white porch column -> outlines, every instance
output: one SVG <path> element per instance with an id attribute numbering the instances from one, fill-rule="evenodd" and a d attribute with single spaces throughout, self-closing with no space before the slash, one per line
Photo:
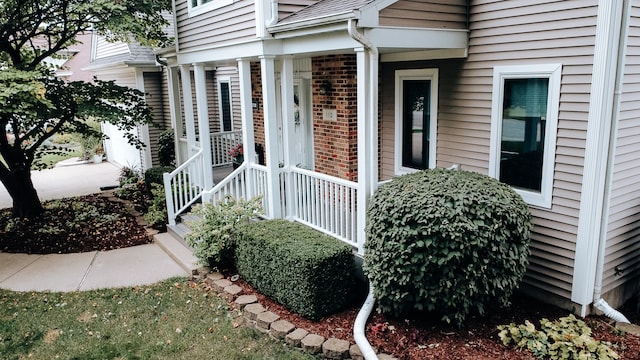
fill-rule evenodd
<path id="1" fill-rule="evenodd" d="M 196 151 L 195 121 L 194 116 L 193 95 L 191 85 L 190 67 L 186 65 L 180 65 L 181 80 L 182 84 L 183 101 L 185 122 L 187 142 L 187 153 L 189 157 L 193 156 Z"/>
<path id="2" fill-rule="evenodd" d="M 170 108 L 171 126 L 174 131 L 174 144 L 176 160 L 176 165 L 179 165 L 188 159 L 183 159 L 183 155 L 180 150 L 180 138 L 183 134 L 183 130 L 182 115 L 180 109 L 180 99 L 179 94 L 180 94 L 178 74 L 175 67 L 166 67 L 167 71 L 166 73 L 168 88 L 169 104 Z"/>
<path id="3" fill-rule="evenodd" d="M 194 76 L 196 88 L 196 96 L 199 136 L 200 146 L 202 150 L 203 158 L 203 169 L 204 189 L 211 189 L 213 186 L 212 159 L 211 140 L 209 126 L 209 121 L 207 99 L 206 84 L 205 69 L 203 64 L 199 63 L 194 65 Z"/>
<path id="4" fill-rule="evenodd" d="M 366 212 L 369 200 L 377 184 L 377 164 L 378 160 L 377 139 L 377 58 L 374 65 L 369 52 L 362 48 L 356 48 L 357 64 L 357 114 L 358 144 L 357 148 L 358 154 L 358 191 L 357 214 L 357 241 L 359 254 L 364 254 Z M 375 75 L 371 74 L 375 71 Z"/>
<path id="5" fill-rule="evenodd" d="M 255 148 L 254 125 L 253 119 L 252 96 L 251 77 L 250 62 L 246 59 L 237 59 L 240 85 L 241 122 L 242 124 L 242 141 L 244 149 L 244 160 L 248 165 L 255 164 Z M 248 199 L 256 195 L 253 193 L 253 179 L 250 175 L 245 178 Z"/>
<path id="6" fill-rule="evenodd" d="M 286 171 L 287 186 L 285 195 L 287 204 L 293 204 L 293 188 L 291 168 L 295 166 L 294 160 L 298 157 L 293 157 L 291 146 L 295 141 L 294 136 L 295 136 L 294 129 L 295 125 L 294 120 L 294 102 L 293 66 L 293 59 L 290 55 L 282 57 L 281 82 L 281 91 L 283 139 L 284 159 L 284 167 Z M 291 213 L 295 210 L 295 206 L 288 206 L 285 216 L 290 217 L 296 215 Z"/>
<path id="7" fill-rule="evenodd" d="M 276 83 L 275 76 L 275 56 L 260 56 L 261 67 L 263 102 L 263 111 L 265 134 L 265 151 L 267 166 L 267 191 L 268 195 L 266 213 L 273 218 L 282 218 L 281 201 L 279 179 L 278 138 Z"/>

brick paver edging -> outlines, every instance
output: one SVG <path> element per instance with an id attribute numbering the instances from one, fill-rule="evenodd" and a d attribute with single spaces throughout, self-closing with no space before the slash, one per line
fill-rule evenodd
<path id="1" fill-rule="evenodd" d="M 280 318 L 278 314 L 266 310 L 258 301 L 256 295 L 243 295 L 240 287 L 236 285 L 221 274 L 216 272 L 210 272 L 205 268 L 195 271 L 192 277 L 193 281 L 202 281 L 224 298 L 242 311 L 245 326 L 253 327 L 262 332 L 282 341 L 291 346 L 312 354 L 318 354 L 327 359 L 340 359 L 363 360 L 362 354 L 358 346 L 347 341 L 335 338 L 326 339 L 319 335 L 311 333 L 304 329 L 298 328 L 293 324 Z M 379 354 L 379 359 L 392 360 L 397 359 L 387 354 Z"/>

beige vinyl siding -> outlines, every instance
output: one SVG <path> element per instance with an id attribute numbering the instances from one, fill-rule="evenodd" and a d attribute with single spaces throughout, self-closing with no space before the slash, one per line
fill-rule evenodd
<path id="1" fill-rule="evenodd" d="M 593 58 L 597 4 L 596 0 L 546 1 L 515 0 L 498 2 L 490 1 L 474 1 L 472 6 L 469 57 L 462 73 L 465 78 L 467 70 L 485 69 L 490 70 L 495 66 L 549 63 L 559 63 L 563 65 L 562 74 L 554 179 L 554 187 L 551 210 L 532 208 L 535 226 L 532 236 L 532 252 L 529 269 L 524 280 L 526 287 L 533 287 L 569 299 L 571 290 L 582 178 L 583 161 L 589 105 L 589 96 Z M 490 119 L 490 108 L 487 115 Z"/>
<path id="2" fill-rule="evenodd" d="M 162 90 L 163 112 L 165 114 L 164 119 L 164 127 L 168 129 L 172 127 L 171 118 L 171 112 L 169 94 L 169 86 L 167 76 L 167 68 L 163 67 L 162 69 L 161 82 Z"/>
<path id="3" fill-rule="evenodd" d="M 215 47 L 255 39 L 256 34 L 255 27 L 255 18 L 254 1 L 250 0 L 243 0 L 237 1 L 232 4 L 197 15 L 190 17 L 188 13 L 188 5 L 186 0 L 176 1 L 177 34 L 179 50 L 184 51 L 209 47 Z"/>
<path id="4" fill-rule="evenodd" d="M 515 0 L 511 1 L 471 1 L 469 55 L 467 59 L 382 64 L 383 104 L 382 109 L 381 180 L 393 177 L 394 125 L 394 70 L 410 68 L 439 68 L 437 152 L 437 166 L 442 168 L 459 163 L 464 170 L 488 173 L 490 143 L 493 67 L 498 66 L 536 64 L 562 64 L 562 72 L 553 196 L 551 209 L 532 208 L 535 226 L 532 236 L 532 252 L 529 269 L 524 281 L 524 288 L 542 290 L 569 300 L 571 292 L 582 177 L 584 151 L 589 108 L 589 96 L 594 48 L 597 1 L 543 1 Z"/>
<path id="5" fill-rule="evenodd" d="M 104 36 L 96 36 L 96 44 L 94 60 L 108 57 L 116 55 L 129 54 L 129 49 L 128 44 L 121 42 L 107 42 Z"/>
<path id="6" fill-rule="evenodd" d="M 462 29 L 466 29 L 467 15 L 467 9 L 466 0 L 400 0 L 385 8 L 379 12 L 379 24 L 382 26 L 395 26 L 425 28 Z"/>
<path id="7" fill-rule="evenodd" d="M 236 67 L 228 66 L 219 66 L 211 76 L 211 91 L 208 95 L 209 101 L 210 127 L 210 132 L 212 133 L 221 132 L 221 127 L 219 93 L 218 79 L 221 78 L 229 79 L 229 83 L 231 94 L 231 99 L 232 109 L 231 107 L 233 128 L 235 130 L 241 130 L 240 88 L 238 71 Z M 207 80 L 209 83 L 209 76 Z"/>
<path id="8" fill-rule="evenodd" d="M 633 1 L 630 14 L 631 18 L 628 36 L 620 107 L 619 120 L 617 126 L 615 156 L 613 163 L 613 170 L 609 211 L 606 256 L 603 277 L 603 289 L 604 293 L 626 283 L 638 282 L 634 275 L 640 267 L 640 199 L 640 25 L 640 1 Z M 616 269 L 621 270 L 620 274 L 616 274 Z"/>
<path id="9" fill-rule="evenodd" d="M 155 166 L 159 165 L 158 154 L 158 137 L 164 129 L 165 117 L 164 109 L 165 108 L 162 91 L 163 90 L 162 81 L 163 72 L 144 72 L 143 74 L 145 94 L 145 100 L 152 111 L 153 122 L 159 126 L 155 126 L 150 123 L 148 127 L 149 137 L 149 149 L 151 154 L 152 162 L 151 166 Z"/>

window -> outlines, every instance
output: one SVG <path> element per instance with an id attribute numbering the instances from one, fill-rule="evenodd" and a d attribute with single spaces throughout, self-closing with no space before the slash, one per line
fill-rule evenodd
<path id="1" fill-rule="evenodd" d="M 189 15 L 193 16 L 212 10 L 229 5 L 233 4 L 233 0 L 189 0 Z"/>
<path id="2" fill-rule="evenodd" d="M 233 131 L 232 110 L 231 100 L 230 83 L 229 79 L 219 79 L 218 82 L 219 106 L 219 110 L 221 122 L 220 127 L 222 131 Z"/>
<path id="3" fill-rule="evenodd" d="M 493 79 L 492 114 L 491 145 L 489 171 L 490 175 L 513 187 L 529 204 L 549 208 L 551 207 L 552 184 L 558 116 L 561 69 L 561 65 L 553 64 L 549 65 L 517 66 L 494 67 Z"/>
<path id="4" fill-rule="evenodd" d="M 395 127 L 395 174 L 401 174 L 435 167 L 437 118 L 438 69 L 417 69 L 415 70 L 396 70 Z"/>

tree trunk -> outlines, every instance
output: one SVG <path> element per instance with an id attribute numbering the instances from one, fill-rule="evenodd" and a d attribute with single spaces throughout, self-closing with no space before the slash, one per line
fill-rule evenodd
<path id="1" fill-rule="evenodd" d="M 14 170 L 7 176 L 2 176 L 1 179 L 13 201 L 13 217 L 30 218 L 35 218 L 43 212 L 43 207 L 32 182 L 30 169 L 27 167 L 26 169 Z"/>

